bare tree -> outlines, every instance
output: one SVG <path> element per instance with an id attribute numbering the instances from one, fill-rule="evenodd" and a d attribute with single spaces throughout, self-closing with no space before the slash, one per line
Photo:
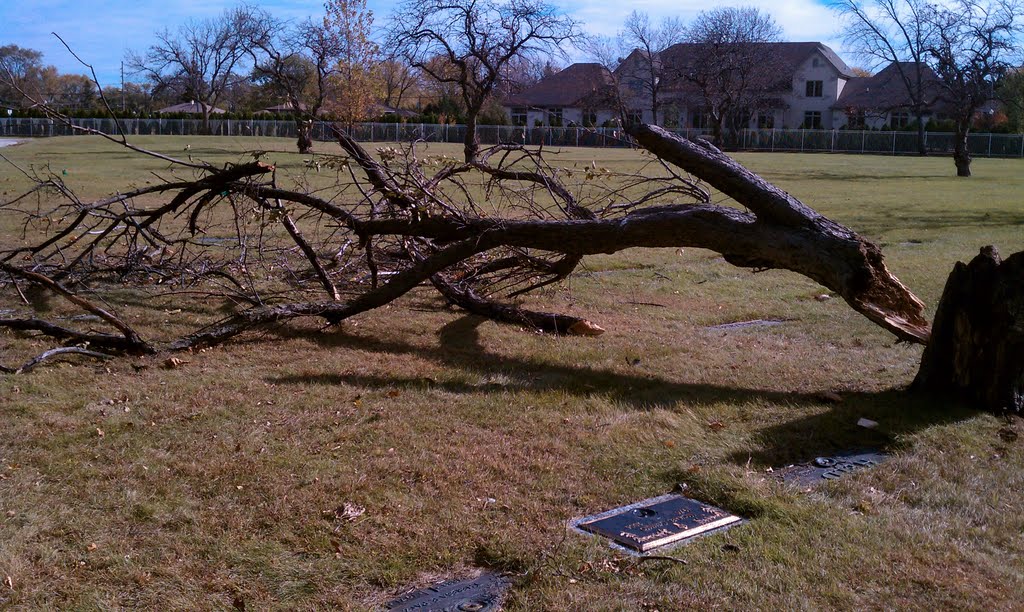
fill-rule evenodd
<path id="1" fill-rule="evenodd" d="M 907 96 L 905 107 L 913 113 L 917 120 L 918 150 L 920 155 L 926 155 L 925 118 L 937 101 L 938 94 L 929 62 L 928 49 L 936 33 L 936 24 L 929 17 L 933 10 L 932 5 L 923 0 L 837 0 L 830 5 L 844 20 L 844 37 L 848 45 L 873 68 L 892 66 Z"/>
<path id="2" fill-rule="evenodd" d="M 671 46 L 682 41 L 686 32 L 684 25 L 678 18 L 665 18 L 658 27 L 653 25 L 646 13 L 634 11 L 626 18 L 623 29 L 618 36 L 620 49 L 628 50 L 624 59 L 617 70 L 620 87 L 625 87 L 627 91 L 635 92 L 650 105 L 653 123 L 660 124 L 659 118 L 662 105 L 661 94 L 670 81 L 670 74 L 662 60 L 662 53 Z"/>
<path id="3" fill-rule="evenodd" d="M 518 57 L 562 54 L 561 45 L 579 38 L 577 23 L 541 0 L 408 0 L 397 9 L 390 25 L 387 47 L 397 52 L 407 63 L 440 83 L 452 84 L 458 88 L 466 111 L 466 132 L 464 154 L 467 161 L 475 160 L 480 150 L 476 129 L 478 116 L 502 78 L 505 66 Z"/>
<path id="4" fill-rule="evenodd" d="M 254 24 L 252 8 L 241 6 L 227 10 L 217 18 L 189 21 L 173 32 L 166 28 L 156 34 L 156 42 L 143 54 L 128 52 L 127 64 L 134 73 L 142 75 L 152 82 L 156 91 L 170 88 L 200 104 L 204 131 L 209 131 L 210 113 L 231 85 L 241 78 L 240 69 L 243 61 L 247 56 L 246 42 L 251 40 Z"/>
<path id="5" fill-rule="evenodd" d="M 401 59 L 391 54 L 380 63 L 380 74 L 383 87 L 383 100 L 386 105 L 393 108 L 400 109 L 406 100 L 407 94 L 419 88 L 419 74 Z"/>
<path id="6" fill-rule="evenodd" d="M 699 14 L 687 31 L 685 40 L 689 43 L 685 56 L 680 62 L 678 78 L 690 87 L 690 98 L 702 105 L 710 118 L 714 144 L 721 146 L 723 133 L 727 121 L 733 122 L 735 128 L 772 97 L 789 88 L 791 84 L 778 82 L 779 59 L 767 43 L 778 41 L 782 32 L 772 18 L 755 8 L 716 8 Z"/>
<path id="7" fill-rule="evenodd" d="M 1015 45 L 1015 38 L 1020 31 L 1022 5 L 1016 0 L 996 0 L 992 2 L 978 2 L 974 0 L 958 0 L 949 6 L 935 7 L 927 19 L 934 25 L 935 35 L 927 50 L 939 75 L 943 99 L 949 106 L 956 124 L 954 159 L 958 176 L 969 177 L 971 160 L 968 137 L 976 111 L 988 100 L 994 98 L 996 81 L 1010 69 L 1018 51 Z"/>
<path id="8" fill-rule="evenodd" d="M 254 61 L 253 75 L 256 80 L 268 82 L 274 91 L 285 98 L 296 117 L 298 152 L 307 153 L 313 149 L 312 126 L 333 93 L 333 81 L 341 55 L 338 38 L 330 34 L 323 24 L 308 19 L 290 28 L 268 14 L 261 11 L 257 16 L 255 27 L 247 44 Z"/>

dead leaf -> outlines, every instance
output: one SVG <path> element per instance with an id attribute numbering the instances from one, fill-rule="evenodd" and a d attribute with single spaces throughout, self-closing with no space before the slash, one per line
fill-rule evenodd
<path id="1" fill-rule="evenodd" d="M 181 366 L 189 363 L 189 362 L 176 357 L 171 357 L 164 361 L 163 366 L 168 369 L 175 369 Z"/>
<path id="2" fill-rule="evenodd" d="M 674 448 L 676 443 L 672 440 L 665 440 L 663 443 L 666 448 Z"/>
<path id="3" fill-rule="evenodd" d="M 100 428 L 96 428 L 96 432 L 99 437 L 103 437 L 105 436 L 105 432 L 101 429 Z"/>
<path id="4" fill-rule="evenodd" d="M 708 426 L 714 431 L 718 431 L 725 428 L 726 424 L 719 420 L 708 422 Z"/>
<path id="5" fill-rule="evenodd" d="M 87 550 L 91 551 L 95 551 L 98 547 L 99 546 L 95 543 L 91 543 L 87 546 Z"/>
<path id="6" fill-rule="evenodd" d="M 398 397 L 401 393 L 400 391 L 396 390 L 392 390 L 386 393 L 387 397 L 392 398 Z"/>
<path id="7" fill-rule="evenodd" d="M 832 299 L 830 295 L 826 294 L 822 294 L 815 296 L 815 300 L 820 302 L 824 302 Z"/>
<path id="8" fill-rule="evenodd" d="M 569 335 L 594 337 L 602 334 L 606 331 L 601 327 L 587 320 L 580 320 L 568 328 Z"/>
<path id="9" fill-rule="evenodd" d="M 13 591 L 14 589 L 13 583 L 13 579 L 12 577 L 8 575 L 5 579 L 4 581 L 4 585 L 8 587 L 9 589 Z"/>

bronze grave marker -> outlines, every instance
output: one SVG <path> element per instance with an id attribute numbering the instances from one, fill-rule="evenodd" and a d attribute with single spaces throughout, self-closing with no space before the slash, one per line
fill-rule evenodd
<path id="1" fill-rule="evenodd" d="M 672 494 L 646 500 L 599 514 L 573 521 L 571 525 L 577 529 L 607 538 L 627 549 L 642 553 L 655 548 L 682 541 L 713 531 L 734 525 L 744 520 L 719 508 L 680 495 Z"/>

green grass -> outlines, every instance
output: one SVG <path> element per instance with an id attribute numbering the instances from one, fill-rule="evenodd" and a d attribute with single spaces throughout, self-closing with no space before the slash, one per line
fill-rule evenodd
<path id="1" fill-rule="evenodd" d="M 1024 425 L 902 391 L 916 373 L 921 348 L 901 344 L 837 300 L 815 301 L 823 288 L 790 272 L 751 274 L 699 249 L 664 249 L 589 258 L 567 283 L 527 300 L 532 306 L 583 315 L 609 330 L 597 339 L 539 336 L 449 310 L 426 290 L 323 334 L 312 324 L 294 324 L 191 355 L 180 369 L 163 369 L 160 359 L 57 363 L 0 382 L 0 582 L 0 607 L 15 609 L 229 609 L 238 597 L 251 609 L 372 609 L 405 589 L 486 566 L 515 573 L 508 608 L 516 610 L 851 609 L 1016 609 L 1024 592 Z M 976 160 L 973 179 L 955 179 L 951 159 L 745 153 L 740 160 L 821 212 L 883 244 L 890 268 L 933 309 L 952 264 L 993 242 L 1006 254 L 1024 249 L 1024 163 L 1018 160 Z M 671 551 L 689 564 L 635 561 L 565 529 L 566 520 L 669 491 L 681 483 L 697 497 L 746 516 L 750 523 Z M 97 197 L 167 170 L 85 137 L 35 141 L 0 152 L 24 167 L 48 163 L 87 196 Z M 894 460 L 806 495 L 778 483 L 766 469 L 864 443 L 886 446 Z M 299 175 L 304 165 L 287 140 L 139 138 L 139 143 L 179 155 L 185 149 L 219 163 L 244 158 L 243 149 L 266 149 L 283 174 Z M 645 161 L 632 150 L 565 150 L 558 163 L 638 169 Z M 155 327 L 203 309 L 204 305 L 161 302 L 131 307 Z M 42 348 L 43 343 L 0 331 L 0 360 L 11 363 Z M 705 326 L 754 318 L 787 320 L 778 327 L 723 331 Z M 0 191 L 10 195 L 27 184 L 10 166 L 1 166 Z M 351 523 L 335 517 L 345 502 L 367 510 Z M 854 425 L 863 416 L 881 423 L 874 432 Z M 824 390 L 842 394 L 839 405 L 820 400 Z"/>

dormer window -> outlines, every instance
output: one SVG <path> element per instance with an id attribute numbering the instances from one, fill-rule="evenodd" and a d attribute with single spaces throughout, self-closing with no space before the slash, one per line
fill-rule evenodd
<path id="1" fill-rule="evenodd" d="M 817 97 L 819 98 L 823 96 L 823 81 L 819 80 L 812 81 L 806 81 L 806 97 Z"/>

